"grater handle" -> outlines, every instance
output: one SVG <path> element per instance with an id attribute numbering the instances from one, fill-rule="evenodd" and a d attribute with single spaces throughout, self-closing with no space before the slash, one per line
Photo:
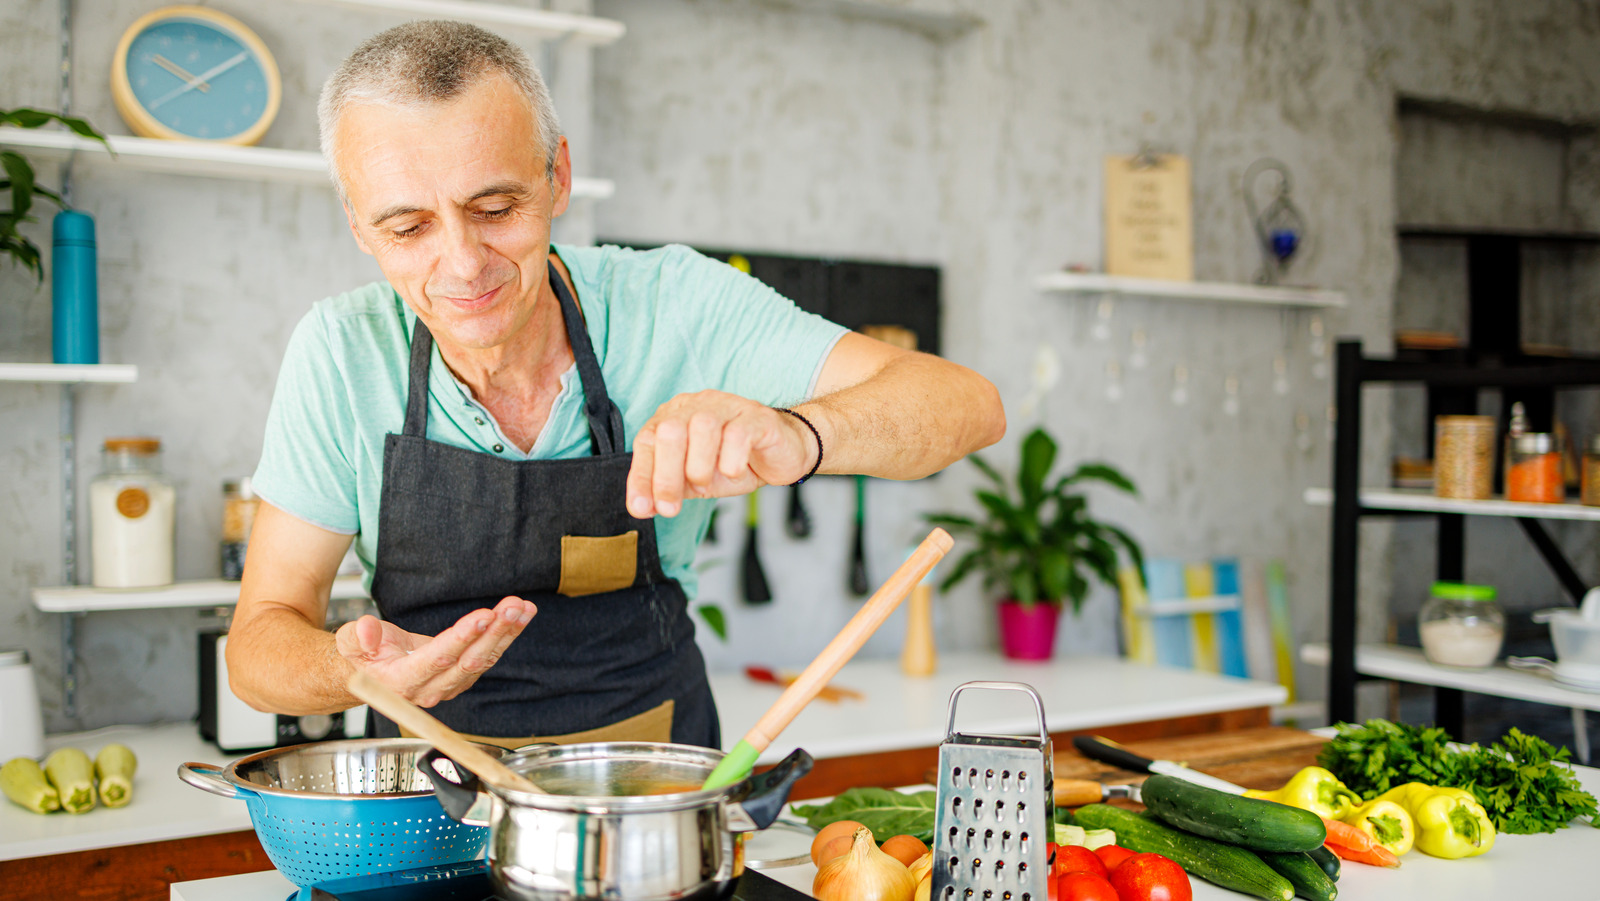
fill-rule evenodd
<path id="1" fill-rule="evenodd" d="M 1049 740 L 1042 700 L 1034 688 L 1024 683 L 995 681 L 970 681 L 958 686 L 952 693 L 949 701 L 947 727 L 947 739 L 955 735 L 955 717 L 958 697 L 964 690 L 975 689 L 1016 691 L 1026 693 L 1032 699 L 1037 714 L 1039 734 L 1041 741 Z"/>

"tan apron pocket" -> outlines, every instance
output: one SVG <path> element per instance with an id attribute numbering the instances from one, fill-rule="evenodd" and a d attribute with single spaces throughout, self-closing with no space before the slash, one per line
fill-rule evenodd
<path id="1" fill-rule="evenodd" d="M 620 590 L 632 586 L 636 578 L 637 564 L 638 530 L 631 530 L 621 535 L 604 537 L 562 536 L 561 543 L 560 576 L 557 592 L 563 596 L 576 597 Z"/>
<path id="2" fill-rule="evenodd" d="M 551 736 L 491 737 L 463 734 L 467 740 L 513 749 L 535 743 L 573 744 L 604 741 L 641 741 L 666 743 L 671 741 L 672 725 L 675 702 L 670 699 L 653 708 L 612 724 L 580 732 Z M 411 738 L 417 737 L 403 727 L 399 727 L 402 737 Z"/>

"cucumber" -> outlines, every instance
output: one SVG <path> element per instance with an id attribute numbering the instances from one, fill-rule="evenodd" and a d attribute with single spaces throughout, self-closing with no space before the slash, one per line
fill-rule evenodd
<path id="1" fill-rule="evenodd" d="M 1340 877 L 1341 865 L 1340 858 L 1325 846 L 1306 852 L 1323 870 L 1336 883 Z"/>
<path id="2" fill-rule="evenodd" d="M 1078 824 L 1090 829 L 1111 829 L 1116 833 L 1119 845 L 1137 853 L 1158 853 L 1176 862 L 1191 874 L 1223 887 L 1269 901 L 1291 901 L 1294 895 L 1293 884 L 1264 863 L 1259 856 L 1244 848 L 1219 842 L 1176 829 L 1152 816 L 1137 814 L 1105 804 L 1090 804 L 1079 808 L 1074 816 Z"/>
<path id="3" fill-rule="evenodd" d="M 1296 894 L 1311 901 L 1336 901 L 1338 891 L 1332 880 L 1316 861 L 1304 852 L 1280 852 L 1262 851 L 1257 854 L 1268 866 L 1288 879 L 1294 885 Z"/>
<path id="4" fill-rule="evenodd" d="M 20 757 L 11 760 L 0 767 L 0 790 L 13 802 L 33 812 L 43 814 L 57 810 L 61 807 L 57 790 L 48 784 L 45 774 L 37 762 L 29 758 Z"/>
<path id="5" fill-rule="evenodd" d="M 1141 787 L 1141 799 L 1148 809 L 1168 824 L 1202 836 L 1256 850 L 1283 852 L 1305 852 L 1323 845 L 1326 840 L 1326 828 L 1319 816 L 1308 811 L 1271 801 L 1247 798 L 1199 785 L 1177 778 L 1158 774 L 1150 776 Z"/>
<path id="6" fill-rule="evenodd" d="M 123 744 L 113 743 L 101 749 L 94 759 L 94 772 L 97 779 L 100 799 L 106 807 L 115 808 L 127 805 L 131 800 L 132 781 L 138 761 L 132 750 Z"/>
<path id="7" fill-rule="evenodd" d="M 44 771 L 59 795 L 62 808 L 71 813 L 77 814 L 86 812 L 96 806 L 96 799 L 91 762 L 86 752 L 76 748 L 61 748 L 50 754 L 45 760 Z"/>

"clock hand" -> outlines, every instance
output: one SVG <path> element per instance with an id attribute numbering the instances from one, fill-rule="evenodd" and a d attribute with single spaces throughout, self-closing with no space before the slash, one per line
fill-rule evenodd
<path id="1" fill-rule="evenodd" d="M 208 92 L 210 88 L 209 84 L 198 80 L 191 74 L 175 63 L 169 60 L 160 54 L 154 54 L 151 59 L 154 63 L 187 82 L 197 82 L 196 87 L 203 92 Z"/>
<path id="2" fill-rule="evenodd" d="M 242 51 L 235 56 L 202 73 L 193 80 L 150 103 L 148 108 L 152 110 L 175 98 L 231 69 L 249 58 L 249 52 Z"/>

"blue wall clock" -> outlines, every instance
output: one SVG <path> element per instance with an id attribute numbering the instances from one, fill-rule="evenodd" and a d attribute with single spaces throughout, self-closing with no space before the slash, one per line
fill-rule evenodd
<path id="1" fill-rule="evenodd" d="M 207 8 L 195 6 L 171 6 L 146 14 L 130 25 L 118 44 L 111 71 L 111 87 L 116 108 L 135 133 L 145 137 L 249 145 L 258 142 L 272 122 L 279 108 L 281 86 L 277 65 L 259 36 L 235 18 Z"/>

